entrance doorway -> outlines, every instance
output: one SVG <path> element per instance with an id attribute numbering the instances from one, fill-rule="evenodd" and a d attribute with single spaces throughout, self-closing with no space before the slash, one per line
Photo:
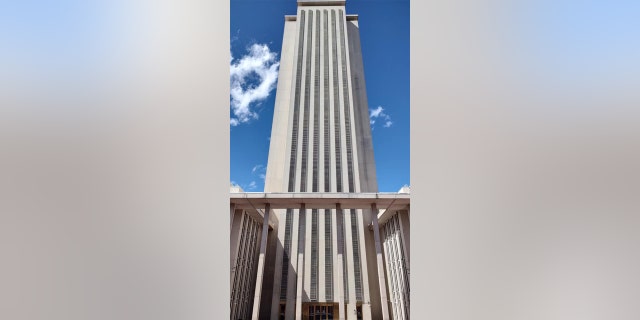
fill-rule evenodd
<path id="1" fill-rule="evenodd" d="M 302 318 L 310 320 L 320 320 L 337 319 L 338 311 L 338 307 L 333 304 L 321 303 L 314 303 L 312 304 L 305 304 L 303 307 Z"/>

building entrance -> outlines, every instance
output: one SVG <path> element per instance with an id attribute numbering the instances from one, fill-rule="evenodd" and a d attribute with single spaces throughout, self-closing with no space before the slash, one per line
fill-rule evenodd
<path id="1" fill-rule="evenodd" d="M 302 318 L 306 320 L 314 320 L 337 319 L 338 317 L 338 306 L 333 304 L 312 303 L 303 305 L 302 312 Z"/>

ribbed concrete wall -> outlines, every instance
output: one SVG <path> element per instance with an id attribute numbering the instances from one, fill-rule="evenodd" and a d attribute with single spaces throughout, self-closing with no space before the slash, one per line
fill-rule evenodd
<path id="1" fill-rule="evenodd" d="M 343 2 L 317 2 L 300 3 L 295 19 L 290 16 L 285 23 L 279 75 L 265 186 L 265 192 L 377 192 L 377 184 L 359 35 L 359 28 L 356 18 L 346 15 Z M 286 319 L 299 318 L 307 312 L 306 303 L 334 304 L 344 318 L 355 319 L 359 308 L 364 319 L 381 319 L 382 315 L 373 232 L 367 227 L 372 221 L 370 210 L 301 210 L 274 210 L 279 222 L 272 270 L 270 286 L 262 289 L 272 293 L 270 308 L 271 319 L 279 319 L 283 303 Z"/>
<path id="2" fill-rule="evenodd" d="M 381 233 L 383 240 L 385 267 L 389 301 L 389 309 L 393 319 L 402 320 L 409 320 L 410 301 L 409 297 L 410 289 L 409 258 L 408 260 L 409 228 L 408 220 L 409 216 L 408 211 L 399 211 L 394 214 L 381 226 Z"/>

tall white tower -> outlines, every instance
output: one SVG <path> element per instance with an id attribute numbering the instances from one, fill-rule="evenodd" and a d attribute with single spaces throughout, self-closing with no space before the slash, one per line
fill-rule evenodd
<path id="1" fill-rule="evenodd" d="M 357 15 L 346 15 L 345 1 L 325 0 L 298 0 L 297 15 L 286 16 L 265 186 L 265 192 L 335 192 L 346 193 L 377 192 L 377 185 Z M 371 222 L 369 210 L 354 209 L 344 210 L 339 209 L 298 209 L 274 210 L 279 222 L 277 233 L 278 244 L 273 257 L 273 279 L 267 291 L 272 293 L 270 319 L 291 318 L 313 314 L 340 314 L 350 319 L 376 319 L 381 312 L 378 272 L 385 272 L 377 269 L 373 236 L 368 227 Z"/>

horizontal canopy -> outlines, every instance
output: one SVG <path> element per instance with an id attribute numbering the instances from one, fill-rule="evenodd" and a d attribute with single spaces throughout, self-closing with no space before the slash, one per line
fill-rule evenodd
<path id="1" fill-rule="evenodd" d="M 269 203 L 271 209 L 300 209 L 304 203 L 306 209 L 335 209 L 338 203 L 342 209 L 370 209 L 372 204 L 376 205 L 379 210 L 406 210 L 410 203 L 410 194 L 406 193 L 324 193 L 310 192 L 288 193 L 265 193 L 241 192 L 239 193 L 230 193 L 230 202 L 237 209 L 264 209 L 266 204 Z"/>

